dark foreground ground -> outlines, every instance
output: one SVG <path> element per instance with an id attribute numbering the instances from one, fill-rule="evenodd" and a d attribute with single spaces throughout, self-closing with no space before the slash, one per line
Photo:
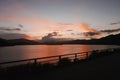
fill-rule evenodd
<path id="1" fill-rule="evenodd" d="M 112 54 L 105 56 L 100 57 L 93 59 L 89 59 L 79 63 L 78 61 L 78 63 L 74 63 L 74 64 L 61 67 L 60 67 L 53 69 L 49 69 L 48 71 L 40 72 L 34 72 L 30 74 L 24 74 L 24 76 L 21 72 L 19 75 L 13 74 L 12 73 L 8 76 L 9 75 L 5 76 L 7 75 L 1 75 L 0 80 L 120 80 L 120 53 L 118 52 L 119 53 Z"/>

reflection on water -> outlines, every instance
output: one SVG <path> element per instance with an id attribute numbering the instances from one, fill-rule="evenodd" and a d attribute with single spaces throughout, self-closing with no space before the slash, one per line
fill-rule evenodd
<path id="1" fill-rule="evenodd" d="M 1 47 L 0 50 L 0 62 L 9 61 L 18 60 L 27 59 L 36 58 L 50 56 L 60 55 L 73 53 L 84 52 L 85 52 L 98 49 L 101 50 L 99 49 L 113 48 L 118 47 L 120 46 L 115 46 L 111 45 L 113 46 L 107 45 L 27 45 L 25 46 L 21 46 L 5 47 Z"/>

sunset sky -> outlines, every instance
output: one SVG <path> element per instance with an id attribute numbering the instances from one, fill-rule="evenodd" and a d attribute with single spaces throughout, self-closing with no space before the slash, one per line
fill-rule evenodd
<path id="1" fill-rule="evenodd" d="M 0 34 L 6 34 L 4 33 L 12 34 L 10 33 L 20 34 L 24 34 L 32 36 L 35 36 L 31 38 L 40 38 L 44 36 L 48 36 L 48 34 L 50 34 L 58 37 L 75 38 L 81 38 L 84 36 L 80 34 L 84 32 L 100 32 L 98 31 L 107 32 L 116 32 L 120 31 L 120 0 L 0 0 Z M 98 35 L 94 36 L 97 37 Z"/>

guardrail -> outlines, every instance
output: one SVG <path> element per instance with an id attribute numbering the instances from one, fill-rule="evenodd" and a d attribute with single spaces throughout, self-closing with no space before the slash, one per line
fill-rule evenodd
<path id="1" fill-rule="evenodd" d="M 47 62 L 53 61 L 48 59 L 50 59 L 53 58 L 51 59 L 55 58 L 57 58 L 53 60 L 56 61 L 54 60 L 59 61 L 60 61 L 64 58 L 66 58 L 70 59 L 71 55 L 72 56 L 72 60 L 76 60 L 74 59 L 78 60 L 76 59 L 82 59 L 81 57 L 85 57 L 83 59 L 87 59 L 91 56 L 90 55 L 94 54 L 93 53 L 93 51 L 90 51 L 86 52 L 74 53 L 61 55 L 53 56 L 46 57 L 36 58 L 29 59 L 21 60 L 14 61 L 6 62 L 2 62 L 1 61 L 0 66 L 8 64 L 8 65 L 11 64 L 23 62 L 31 62 L 35 64 L 40 63 L 44 62 L 42 63 Z M 97 50 L 94 51 L 98 51 L 98 53 L 105 50 L 114 51 L 114 48 L 110 48 L 112 49 Z M 115 49 L 116 49 L 116 48 L 115 47 Z M 120 49 L 120 48 L 119 47 L 119 49 Z"/>
<path id="2" fill-rule="evenodd" d="M 70 58 L 72 56 L 73 59 L 78 59 L 78 57 L 80 57 L 80 56 L 84 56 L 85 58 L 88 58 L 89 57 L 89 54 L 91 51 L 88 52 L 72 53 L 71 54 L 64 54 L 65 55 L 49 56 L 50 57 L 32 58 L 33 59 L 17 60 L 17 61 L 10 61 L 10 62 L 1 62 L 0 65 L 5 65 L 5 64 L 20 63 L 20 62 L 28 62 L 30 61 L 33 62 L 34 64 L 37 64 L 38 62 L 42 63 L 42 62 L 45 62 L 46 61 L 46 62 L 49 62 L 49 60 L 48 59 L 52 58 L 53 59 L 53 58 L 57 58 L 56 60 L 61 61 L 63 58 Z M 41 60 L 41 61 L 38 61 L 38 60 Z M 43 59 L 44 59 L 44 60 Z M 43 61 L 42 61 L 43 60 Z"/>

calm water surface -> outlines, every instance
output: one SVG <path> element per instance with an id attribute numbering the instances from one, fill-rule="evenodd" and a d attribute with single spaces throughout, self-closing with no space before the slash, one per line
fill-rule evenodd
<path id="1" fill-rule="evenodd" d="M 10 61 L 17 60 L 27 59 L 36 58 L 50 56 L 60 55 L 79 52 L 84 52 L 93 50 L 97 50 L 111 48 L 115 48 L 120 46 L 106 45 L 26 45 L 24 46 L 20 46 L 4 47 L 0 47 L 0 62 Z"/>

